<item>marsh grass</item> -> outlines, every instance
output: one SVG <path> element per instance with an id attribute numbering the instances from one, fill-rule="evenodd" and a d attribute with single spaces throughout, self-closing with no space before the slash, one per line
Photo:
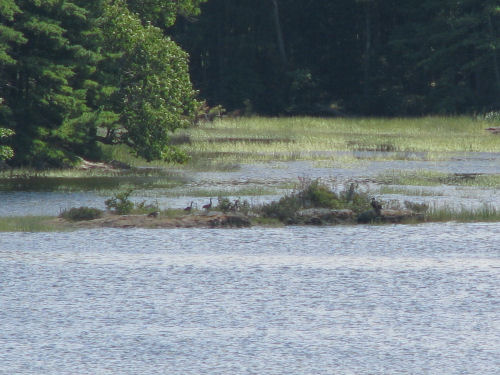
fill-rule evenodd
<path id="1" fill-rule="evenodd" d="M 260 162 L 305 160 L 318 161 L 324 160 L 342 163 L 354 163 L 354 159 L 379 160 L 445 160 L 457 153 L 480 151 L 485 152 L 500 152 L 500 143 L 497 138 L 484 130 L 492 124 L 484 119 L 468 117 L 435 117 L 417 118 L 338 118 L 332 119 L 304 117 L 273 118 L 257 117 L 218 120 L 201 124 L 173 135 L 171 143 L 189 155 L 190 160 L 183 166 L 162 161 L 147 162 L 135 156 L 131 149 L 125 145 L 100 145 L 105 160 L 117 160 L 133 167 L 144 167 L 140 170 L 134 168 L 128 173 L 132 175 L 157 176 L 165 171 L 179 168 L 198 171 L 231 171 L 239 168 L 239 164 Z M 68 170 L 44 171 L 18 170 L 0 171 L 0 176 L 11 179 L 17 177 L 62 177 L 123 176 L 124 172 L 92 170 L 88 171 Z M 371 154 L 351 156 L 339 160 L 339 151 L 378 151 Z"/>
<path id="2" fill-rule="evenodd" d="M 358 191 L 355 184 L 351 184 L 349 188 L 339 192 L 334 191 L 324 183 L 318 179 L 314 180 L 306 179 L 299 179 L 299 183 L 294 191 L 282 197 L 278 200 L 257 207 L 256 211 L 263 217 L 272 219 L 276 219 L 284 223 L 291 224 L 301 222 L 297 217 L 298 210 L 313 208 L 342 209 L 349 209 L 358 214 L 364 211 L 371 209 L 370 202 L 370 197 L 364 192 Z"/>
<path id="3" fill-rule="evenodd" d="M 390 186 L 384 185 L 378 189 L 377 193 L 382 195 L 389 194 L 399 195 L 414 196 L 423 196 L 425 197 L 442 196 L 446 195 L 443 192 L 414 188 L 405 187 L 401 186 Z"/>
<path id="4" fill-rule="evenodd" d="M 25 216 L 21 217 L 0 217 L 0 232 L 45 232 L 60 231 L 66 229 L 62 227 L 51 222 L 54 218 L 47 216 Z"/>
<path id="5" fill-rule="evenodd" d="M 500 174 L 452 174 L 434 171 L 424 170 L 406 171 L 394 170 L 389 172 L 384 172 L 376 177 L 377 182 L 390 185 L 402 185 L 425 186 L 431 186 L 448 185 L 474 187 L 493 188 L 500 188 Z"/>
<path id="6" fill-rule="evenodd" d="M 254 118 L 226 119 L 203 125 L 191 130 L 190 135 L 191 143 L 185 145 L 185 149 L 189 154 L 200 152 L 235 152 L 258 154 L 282 154 L 299 153 L 303 156 L 316 151 L 382 151 L 395 153 L 393 157 L 401 159 L 418 157 L 411 153 L 420 152 L 431 153 L 433 158 L 443 158 L 442 153 L 480 151 L 500 152 L 500 146 L 496 139 L 484 130 L 488 125 L 487 121 L 466 117 L 435 117 L 394 119 L 372 118 L 327 119 L 302 117 L 290 118 L 272 118 L 252 117 Z"/>
<path id="7" fill-rule="evenodd" d="M 87 191 L 97 191 L 102 193 L 124 188 L 157 189 L 161 188 L 168 189 L 184 184 L 186 180 L 183 176 L 172 174 L 168 177 L 162 176 L 149 176 L 140 174 L 138 175 L 106 176 L 94 176 L 62 177 L 40 176 L 18 178 L 0 178 L 0 191 L 57 191 L 64 192 Z"/>
<path id="8" fill-rule="evenodd" d="M 465 208 L 463 207 L 459 209 L 447 206 L 443 207 L 430 207 L 425 214 L 425 220 L 429 222 L 445 222 L 449 221 L 466 222 L 496 222 L 500 221 L 500 211 L 490 205 L 485 204 L 479 208 Z"/>
<path id="9" fill-rule="evenodd" d="M 89 207 L 75 207 L 62 211 L 59 216 L 67 220 L 73 221 L 92 220 L 102 217 L 104 212 L 100 209 Z"/>
<path id="10" fill-rule="evenodd" d="M 238 164 L 272 161 L 310 160 L 315 161 L 338 159 L 337 151 L 378 151 L 371 155 L 355 156 L 367 160 L 446 160 L 458 153 L 475 151 L 492 152 L 500 152 L 500 144 L 496 138 L 484 130 L 491 125 L 484 119 L 468 117 L 435 117 L 418 118 L 341 118 L 333 119 L 302 117 L 277 118 L 255 117 L 216 120 L 210 123 L 204 123 L 172 136 L 172 143 L 190 155 L 190 160 L 183 168 L 198 170 L 226 171 L 236 168 Z M 118 160 L 133 166 L 146 166 L 164 168 L 173 168 L 171 164 L 160 161 L 147 163 L 143 160 L 134 156 L 128 147 L 122 146 L 102 146 L 103 152 L 108 160 Z"/>
<path id="11" fill-rule="evenodd" d="M 161 196 L 168 197 L 180 197 L 184 196 L 191 197 L 211 197 L 244 196 L 253 196 L 274 195 L 279 193 L 280 188 L 272 188 L 260 186 L 246 186 L 242 187 L 223 189 L 204 189 L 184 188 L 181 190 L 169 190 L 163 192 Z M 282 189 L 288 189 L 292 184 L 287 185 L 281 185 L 286 187 Z"/>

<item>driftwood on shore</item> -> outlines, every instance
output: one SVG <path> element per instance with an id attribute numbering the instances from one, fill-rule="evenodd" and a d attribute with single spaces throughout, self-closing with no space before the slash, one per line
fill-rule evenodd
<path id="1" fill-rule="evenodd" d="M 500 127 L 492 127 L 485 129 L 486 130 L 493 134 L 500 134 Z"/>

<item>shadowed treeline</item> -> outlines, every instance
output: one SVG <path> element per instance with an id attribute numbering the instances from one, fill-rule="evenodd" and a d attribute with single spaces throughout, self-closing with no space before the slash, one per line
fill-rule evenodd
<path id="1" fill-rule="evenodd" d="M 201 15 L 196 19 L 182 19 L 174 28 L 174 38 L 190 53 L 192 80 L 210 104 L 222 104 L 230 111 L 235 109 L 262 114 L 365 115 L 417 115 L 433 113 L 461 113 L 496 109 L 500 93 L 500 77 L 498 60 L 500 13 L 497 0 L 458 1 L 454 0 L 343 0 L 331 1 L 275 0 L 256 1 L 252 0 L 210 0 L 201 6 Z"/>

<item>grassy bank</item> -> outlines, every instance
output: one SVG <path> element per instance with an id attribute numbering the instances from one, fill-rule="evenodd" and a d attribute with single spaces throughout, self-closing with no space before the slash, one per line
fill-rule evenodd
<path id="1" fill-rule="evenodd" d="M 176 168 L 206 171 L 230 171 L 238 169 L 239 164 L 272 161 L 311 160 L 318 162 L 330 162 L 340 165 L 358 164 L 362 158 L 370 160 L 445 160 L 457 153 L 468 152 L 500 152 L 500 137 L 491 134 L 485 130 L 492 123 L 470 117 L 435 117 L 413 118 L 341 118 L 333 119 L 302 117 L 276 118 L 251 117 L 247 118 L 225 119 L 204 123 L 172 135 L 172 144 L 184 151 L 190 156 L 190 161 L 184 165 L 174 165 L 160 161 L 148 162 L 133 155 L 128 147 L 123 145 L 110 146 L 101 145 L 105 160 L 116 160 L 134 167 L 145 167 Z M 158 177 L 163 171 L 152 168 L 143 168 L 122 172 L 95 169 L 89 170 L 60 170 L 46 171 L 18 170 L 0 171 L 0 178 L 51 177 L 71 178 L 112 176 L 119 177 L 126 175 Z M 383 151 L 376 154 L 368 154 L 363 156 L 337 153 L 342 151 Z"/>
<path id="2" fill-rule="evenodd" d="M 56 224 L 53 221 L 54 217 L 46 216 L 23 216 L 21 217 L 0 217 L 0 232 L 42 232 L 63 231 L 68 229 L 64 227 Z"/>
<path id="3" fill-rule="evenodd" d="M 500 211 L 488 205 L 483 205 L 481 208 L 471 209 L 462 208 L 458 210 L 449 207 L 431 208 L 426 212 L 425 216 L 426 222 L 444 222 L 453 221 L 466 223 L 469 222 L 500 222 Z"/>
<path id="4" fill-rule="evenodd" d="M 217 120 L 211 123 L 203 123 L 198 126 L 174 135 L 171 141 L 191 156 L 191 161 L 187 164 L 188 168 L 216 169 L 235 168 L 235 164 L 275 160 L 279 161 L 298 160 L 321 160 L 334 159 L 338 156 L 327 154 L 333 151 L 387 151 L 386 155 L 373 155 L 376 159 L 386 158 L 390 160 L 413 160 L 421 158 L 428 160 L 440 160 L 447 157 L 450 153 L 471 152 L 500 152 L 500 143 L 497 137 L 490 134 L 485 130 L 491 123 L 470 117 L 436 117 L 387 119 L 381 118 L 346 118 L 330 119 L 305 117 L 275 118 L 252 117 L 246 118 Z M 123 161 L 132 165 L 144 165 L 143 161 L 132 157 L 125 146 L 105 148 L 106 157 Z M 161 162 L 153 162 L 148 164 L 154 166 L 167 166 Z"/>
<path id="5" fill-rule="evenodd" d="M 500 174 L 494 174 L 456 173 L 453 174 L 426 170 L 405 171 L 395 170 L 390 172 L 382 174 L 376 177 L 377 182 L 390 185 L 430 186 L 448 185 L 470 187 L 495 188 L 500 188 Z"/>

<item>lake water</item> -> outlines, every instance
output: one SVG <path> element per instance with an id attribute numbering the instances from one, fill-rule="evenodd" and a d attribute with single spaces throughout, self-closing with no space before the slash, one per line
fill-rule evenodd
<path id="1" fill-rule="evenodd" d="M 148 184 L 153 186 L 154 178 L 148 177 L 107 178 L 99 183 L 97 178 L 90 179 L 92 183 L 82 184 L 82 191 L 74 190 L 78 185 L 78 179 L 71 180 L 71 191 L 64 191 L 64 178 L 57 179 L 62 185 L 62 190 L 54 185 L 54 181 L 36 182 L 44 188 L 35 190 L 29 181 L 20 181 L 13 191 L 11 183 L 0 184 L 0 216 L 47 215 L 59 215 L 61 211 L 72 207 L 87 206 L 105 209 L 104 201 L 119 189 L 121 183 L 127 187 L 144 180 L 131 197 L 134 202 L 158 203 L 160 209 L 173 208 L 185 208 L 192 200 L 195 207 L 201 207 L 208 202 L 208 197 L 191 196 L 182 193 L 188 189 L 235 191 L 239 188 L 277 188 L 277 194 L 262 196 L 243 196 L 237 194 L 229 198 L 247 200 L 252 204 L 259 204 L 278 199 L 289 190 L 278 188 L 284 184 L 290 185 L 298 182 L 298 178 L 319 179 L 333 187 L 341 190 L 351 182 L 358 182 L 361 190 L 372 190 L 374 195 L 384 200 L 409 201 L 439 206 L 477 208 L 486 205 L 500 210 L 500 186 L 486 188 L 448 185 L 411 187 L 428 194 L 414 196 L 398 194 L 377 196 L 376 189 L 380 186 L 372 182 L 375 176 L 393 171 L 425 171 L 449 173 L 467 173 L 500 174 L 500 153 L 475 153 L 453 154 L 446 160 L 438 161 L 416 160 L 390 160 L 374 161 L 366 158 L 377 156 L 390 156 L 398 153 L 367 152 L 335 152 L 340 159 L 345 155 L 359 158 L 360 163 L 341 167 L 334 161 L 329 161 L 324 165 L 309 161 L 282 162 L 242 165 L 240 169 L 227 172 L 192 172 L 174 171 L 158 179 L 175 181 L 186 180 L 179 186 L 168 189 L 149 188 Z M 420 158 L 425 158 L 425 153 L 415 154 Z M 177 192 L 172 197 L 172 191 Z M 100 183 L 102 190 L 98 190 Z"/>
<path id="2" fill-rule="evenodd" d="M 461 224 L 447 223 L 414 225 L 260 228 L 233 230 L 182 229 L 162 230 L 131 229 L 127 230 L 105 229 L 58 233 L 0 233 L 0 374 L 170 374 L 174 375 L 225 374 L 287 375 L 336 374 L 467 374 L 498 375 L 500 366 L 500 223 Z"/>

